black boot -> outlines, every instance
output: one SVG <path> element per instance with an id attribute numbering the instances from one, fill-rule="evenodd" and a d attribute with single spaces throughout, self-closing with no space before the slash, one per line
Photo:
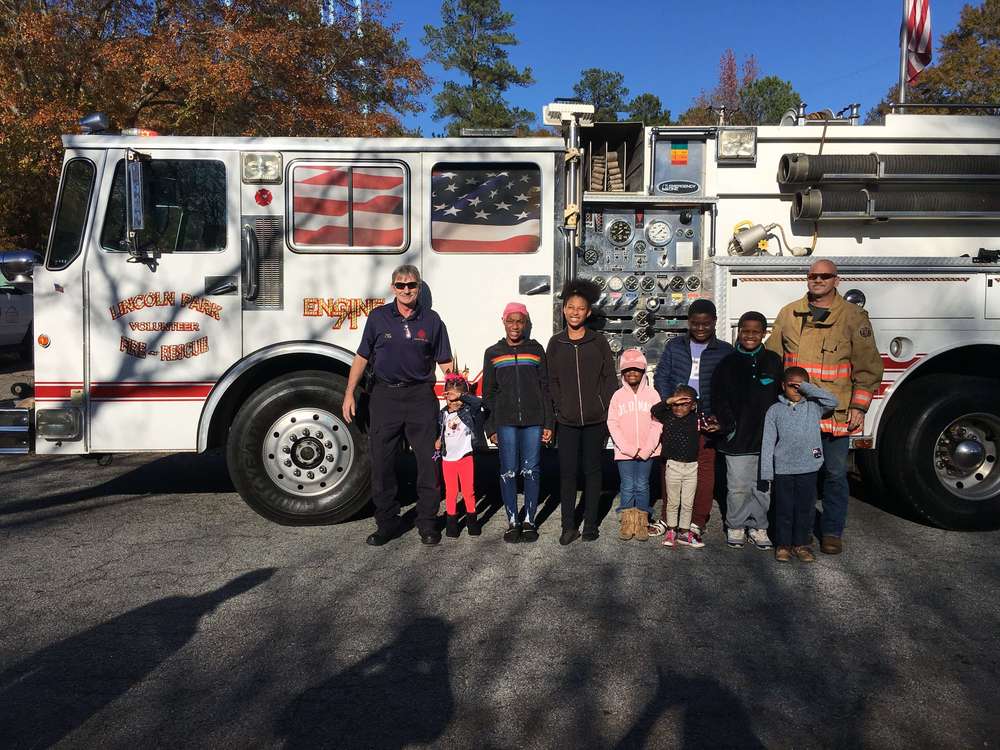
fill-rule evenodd
<path id="1" fill-rule="evenodd" d="M 481 535 L 481 524 L 475 511 L 466 513 L 466 527 L 470 536 L 477 536 Z"/>
<path id="2" fill-rule="evenodd" d="M 457 538 L 459 534 L 458 520 L 457 515 L 452 514 L 448 514 L 446 518 L 446 528 L 445 535 L 450 538 Z"/>

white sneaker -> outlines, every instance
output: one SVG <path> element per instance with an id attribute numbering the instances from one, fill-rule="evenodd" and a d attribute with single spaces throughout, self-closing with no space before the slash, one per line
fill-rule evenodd
<path id="1" fill-rule="evenodd" d="M 649 536 L 659 536 L 664 534 L 667 530 L 667 525 L 661 518 L 648 524 L 648 532 Z"/>
<path id="2" fill-rule="evenodd" d="M 767 550 L 772 549 L 773 545 L 765 529 L 752 529 L 749 533 L 749 538 L 752 544 L 757 548 L 763 550 Z"/>
<path id="3" fill-rule="evenodd" d="M 727 531 L 727 542 L 730 547 L 737 548 L 741 548 L 744 546 L 746 539 L 746 533 L 744 529 L 740 528 L 729 528 Z"/>

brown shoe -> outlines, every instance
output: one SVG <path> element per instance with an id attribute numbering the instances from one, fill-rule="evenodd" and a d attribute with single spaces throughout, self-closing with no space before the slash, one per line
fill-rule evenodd
<path id="1" fill-rule="evenodd" d="M 820 549 L 822 553 L 830 555 L 837 555 L 842 553 L 843 549 L 842 539 L 840 537 L 825 535 L 821 539 Z"/>
<path id="2" fill-rule="evenodd" d="M 636 525 L 635 516 L 635 509 L 631 508 L 621 512 L 620 522 L 619 539 L 624 541 L 632 539 L 635 535 L 635 529 Z"/>
<path id="3" fill-rule="evenodd" d="M 793 546 L 792 551 L 800 562 L 815 562 L 816 559 L 810 547 L 806 545 L 802 545 L 800 546 Z"/>
<path id="4" fill-rule="evenodd" d="M 638 541 L 647 541 L 649 537 L 648 522 L 648 515 L 645 511 L 638 509 L 634 509 L 634 517 L 635 521 L 634 530 L 634 538 Z"/>
<path id="5" fill-rule="evenodd" d="M 791 548 L 788 546 L 778 546 L 775 550 L 775 560 L 778 562 L 787 562 L 791 560 Z"/>

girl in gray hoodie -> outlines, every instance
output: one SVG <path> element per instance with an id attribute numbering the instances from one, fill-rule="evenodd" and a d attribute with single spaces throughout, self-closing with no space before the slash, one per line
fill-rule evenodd
<path id="1" fill-rule="evenodd" d="M 837 407 L 837 397 L 831 392 L 810 383 L 808 371 L 800 367 L 790 367 L 784 371 L 783 390 L 778 402 L 769 408 L 765 416 L 761 450 L 759 491 L 768 492 L 772 478 L 774 483 L 772 496 L 775 510 L 775 558 L 780 562 L 788 562 L 793 554 L 802 562 L 813 562 L 815 558 L 809 546 L 815 515 L 817 473 L 824 463 L 819 423 L 823 415 Z"/>

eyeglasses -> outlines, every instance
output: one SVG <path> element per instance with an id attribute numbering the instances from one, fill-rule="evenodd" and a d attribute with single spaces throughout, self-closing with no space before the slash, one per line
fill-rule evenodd
<path id="1" fill-rule="evenodd" d="M 835 273 L 807 273 L 807 280 L 812 281 L 818 280 L 822 280 L 826 281 L 837 277 L 839 275 Z"/>
<path id="2" fill-rule="evenodd" d="M 420 284 L 419 282 L 395 282 L 393 285 L 395 289 L 400 290 L 406 289 L 413 290 L 418 288 Z"/>

